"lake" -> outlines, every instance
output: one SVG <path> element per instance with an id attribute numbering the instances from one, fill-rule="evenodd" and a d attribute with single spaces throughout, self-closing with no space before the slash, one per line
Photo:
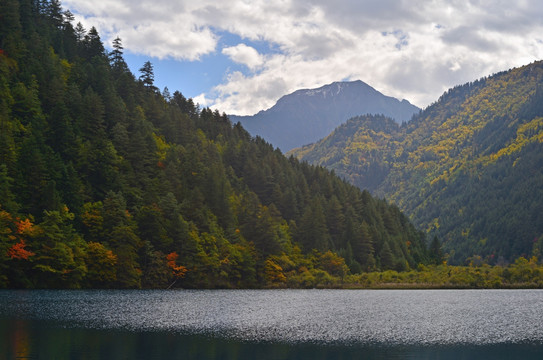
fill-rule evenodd
<path id="1" fill-rule="evenodd" d="M 19 291 L 4 290 L 0 292 L 0 351 L 0 359 L 64 359 L 348 359 L 543 359 L 543 290 L 143 290 L 139 291 L 121 290 L 62 291 L 44 290 Z"/>

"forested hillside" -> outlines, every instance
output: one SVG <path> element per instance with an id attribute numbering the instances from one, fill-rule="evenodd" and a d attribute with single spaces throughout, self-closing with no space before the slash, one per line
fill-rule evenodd
<path id="1" fill-rule="evenodd" d="M 152 63 L 143 63 L 138 79 L 129 70 L 123 58 L 122 40 L 117 37 L 108 53 L 95 28 L 84 29 L 68 11 L 62 11 L 59 1 L 5 0 L 0 3 L 0 287 L 47 288 L 111 287 L 124 288 L 157 287 L 235 287 L 312 286 L 337 283 L 349 272 L 379 269 L 407 269 L 432 260 L 426 250 L 424 234 L 416 230 L 398 208 L 376 199 L 325 170 L 282 155 L 263 139 L 251 137 L 239 124 L 232 125 L 225 114 L 197 107 L 180 93 L 155 88 Z"/>
<path id="2" fill-rule="evenodd" d="M 452 263 L 463 263 L 467 260 L 479 259 L 494 264 L 510 262 L 519 256 L 536 256 L 540 258 L 543 233 L 543 62 L 537 62 L 451 89 L 436 102 L 403 126 L 396 126 L 390 119 L 368 116 L 353 118 L 319 143 L 294 151 L 300 158 L 329 168 L 358 186 L 395 203 L 410 216 L 416 225 L 441 239 Z"/>

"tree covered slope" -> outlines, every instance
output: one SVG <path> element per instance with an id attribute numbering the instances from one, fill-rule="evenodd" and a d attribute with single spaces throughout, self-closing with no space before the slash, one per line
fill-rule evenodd
<path id="1" fill-rule="evenodd" d="M 226 287 L 325 286 L 339 281 L 349 272 L 377 269 L 403 269 L 430 261 L 424 237 L 397 208 L 373 197 L 325 170 L 282 155 L 261 138 L 253 138 L 239 124 L 233 125 L 225 114 L 197 107 L 180 93 L 154 88 L 152 63 L 144 63 L 138 80 L 129 70 L 123 58 L 121 39 L 114 40 L 112 53 L 106 52 L 96 30 L 72 24 L 72 14 L 62 11 L 59 1 L 7 0 L 0 2 L 0 287 L 51 288 L 106 287 L 128 288 L 182 286 L 187 287 Z"/>
<path id="2" fill-rule="evenodd" d="M 441 238 L 452 262 L 460 263 L 473 256 L 480 256 L 492 263 L 511 260 L 521 255 L 539 255 L 539 245 L 543 230 L 543 62 L 537 62 L 451 89 L 437 101 L 403 126 L 397 126 L 392 121 L 373 116 L 364 116 L 351 119 L 319 143 L 291 152 L 300 158 L 329 168 L 358 186 L 395 203 L 410 216 L 416 225 Z"/>

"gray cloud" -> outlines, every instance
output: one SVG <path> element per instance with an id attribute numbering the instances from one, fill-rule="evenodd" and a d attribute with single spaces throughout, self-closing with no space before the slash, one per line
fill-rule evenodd
<path id="1" fill-rule="evenodd" d="M 538 0 L 511 1 L 467 0 L 400 1 L 394 0 L 256 0 L 252 1 L 234 0 L 182 0 L 160 0 L 89 2 L 85 0 L 64 0 L 62 4 L 77 14 L 87 27 L 94 24 L 109 42 L 117 35 L 121 36 L 126 50 L 157 57 L 196 60 L 207 54 L 219 52 L 217 31 L 232 33 L 245 39 L 269 42 L 279 53 L 259 54 L 253 49 L 238 45 L 223 52 L 235 61 L 248 66 L 249 73 L 234 72 L 225 74 L 223 82 L 198 98 L 204 103 L 227 113 L 248 114 L 270 107 L 282 95 L 300 88 L 311 88 L 342 79 L 361 79 L 388 95 L 407 99 L 420 106 L 425 106 L 436 100 L 448 88 L 492 73 L 528 63 L 543 58 L 543 8 Z"/>
<path id="2" fill-rule="evenodd" d="M 474 51 L 489 52 L 493 52 L 499 50 L 500 44 L 485 37 L 483 31 L 476 28 L 465 26 L 461 26 L 444 32 L 441 38 L 447 45 L 461 45 Z"/>

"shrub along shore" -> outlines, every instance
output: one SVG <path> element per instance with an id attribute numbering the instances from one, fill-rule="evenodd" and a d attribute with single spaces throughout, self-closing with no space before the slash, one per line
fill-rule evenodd
<path id="1" fill-rule="evenodd" d="M 343 278 L 331 276 L 307 276 L 303 279 L 299 276 L 287 276 L 284 282 L 269 283 L 267 287 L 286 288 L 327 288 L 350 289 L 543 289 L 543 266 L 538 262 L 536 256 L 529 259 L 520 256 L 513 264 L 505 266 L 491 266 L 487 264 L 462 266 L 450 266 L 446 264 L 426 266 L 421 265 L 416 269 L 400 272 L 392 270 L 347 275 Z"/>

